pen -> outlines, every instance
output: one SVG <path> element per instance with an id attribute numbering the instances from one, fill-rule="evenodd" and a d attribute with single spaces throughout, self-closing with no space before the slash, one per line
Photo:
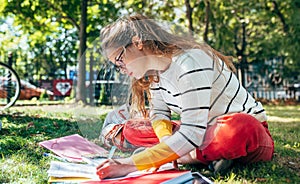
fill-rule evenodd
<path id="1" fill-rule="evenodd" d="M 62 158 L 58 156 L 54 155 L 50 153 L 43 153 L 43 156 L 55 158 L 55 159 L 65 162 L 66 162 L 68 161 L 64 158 Z"/>
<path id="2" fill-rule="evenodd" d="M 115 152 L 117 148 L 116 146 L 112 146 L 110 151 L 109 152 L 108 159 L 112 159 Z"/>
<path id="3" fill-rule="evenodd" d="M 113 160 L 116 164 L 120 165 L 123 164 L 118 161 L 114 159 L 112 159 L 115 152 L 117 148 L 116 146 L 112 146 L 111 150 L 109 152 L 108 159 L 109 159 Z"/>

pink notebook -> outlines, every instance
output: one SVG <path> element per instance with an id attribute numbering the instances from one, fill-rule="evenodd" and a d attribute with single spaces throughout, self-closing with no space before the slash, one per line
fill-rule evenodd
<path id="1" fill-rule="evenodd" d="M 81 162 L 82 160 L 82 156 L 90 155 L 100 155 L 107 156 L 108 152 L 108 151 L 101 147 L 91 142 L 77 134 L 67 136 L 50 140 L 44 141 L 39 143 L 39 145 L 44 147 L 50 150 L 57 155 L 63 158 L 65 158 L 69 161 L 77 162 Z"/>

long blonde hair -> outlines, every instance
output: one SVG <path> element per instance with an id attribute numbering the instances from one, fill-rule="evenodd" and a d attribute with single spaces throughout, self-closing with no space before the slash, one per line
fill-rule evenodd
<path id="1" fill-rule="evenodd" d="M 192 37 L 185 37 L 169 33 L 149 18 L 139 14 L 131 16 L 127 16 L 119 19 L 115 22 L 105 27 L 101 31 L 100 35 L 102 54 L 107 55 L 105 51 L 109 48 L 120 48 L 132 43 L 132 37 L 137 36 L 142 42 L 144 47 L 146 47 L 151 50 L 154 54 L 163 55 L 173 55 L 178 54 L 182 52 L 187 49 L 197 48 L 202 50 L 206 52 L 214 60 L 218 58 L 224 61 L 230 70 L 235 71 L 235 68 L 232 62 L 232 57 L 226 56 L 215 50 L 208 45 L 204 43 L 199 43 L 195 41 Z M 131 105 L 139 110 L 145 118 L 147 115 L 146 106 L 145 108 L 146 97 L 151 101 L 150 91 L 149 93 L 150 84 L 154 82 L 159 82 L 158 76 L 147 76 L 146 78 L 136 79 L 132 79 L 132 96 Z"/>

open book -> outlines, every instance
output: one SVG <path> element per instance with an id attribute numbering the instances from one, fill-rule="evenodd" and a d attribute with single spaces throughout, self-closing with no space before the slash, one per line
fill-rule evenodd
<path id="1" fill-rule="evenodd" d="M 87 164 L 71 163 L 67 162 L 51 161 L 49 170 L 47 171 L 48 175 L 50 178 L 49 182 L 54 181 L 59 181 L 71 180 L 75 181 L 77 178 L 77 181 L 100 181 L 99 177 L 96 173 L 96 167 L 95 165 Z M 127 178 L 131 178 L 141 176 L 143 175 L 152 173 L 152 171 L 145 170 L 143 171 L 137 171 L 130 173 L 127 175 L 123 177 L 114 178 L 108 179 L 104 179 L 107 180 L 119 180 Z M 164 165 L 160 167 L 160 168 L 157 172 L 169 170 L 175 169 L 174 168 L 172 163 L 168 163 Z M 98 160 L 98 164 L 102 161 Z M 102 160 L 105 161 L 105 159 Z"/>
<path id="2" fill-rule="evenodd" d="M 75 177 L 80 177 L 92 179 L 99 179 L 99 178 L 96 174 L 96 167 L 88 164 L 82 164 L 63 162 L 55 161 L 51 161 L 49 170 L 47 172 L 49 177 L 50 176 L 60 178 L 66 177 L 70 178 Z"/>

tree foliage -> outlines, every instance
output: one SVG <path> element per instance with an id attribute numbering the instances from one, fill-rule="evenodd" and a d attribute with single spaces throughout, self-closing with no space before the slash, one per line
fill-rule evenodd
<path id="1" fill-rule="evenodd" d="M 145 0 L 68 0 L 57 1 L 53 0 L 2 0 L 0 4 L 0 24 L 9 18 L 14 20 L 12 27 L 5 30 L 0 26 L 0 52 L 2 61 L 8 51 L 15 52 L 18 72 L 32 76 L 36 79 L 57 77 L 54 71 L 65 70 L 67 66 L 77 65 L 85 49 L 84 42 L 88 48 L 94 46 L 100 30 L 103 26 L 115 20 L 124 14 L 141 13 L 158 20 L 165 20 L 189 29 L 191 34 L 206 42 L 216 49 L 228 55 L 234 56 L 236 62 L 246 65 L 251 62 L 262 62 L 274 58 L 282 58 L 287 68 L 285 76 L 299 75 L 300 63 L 300 0 L 288 0 L 284 1 L 274 0 L 231 0 L 227 1 L 219 0 L 167 0 L 163 1 Z M 82 7 L 83 2 L 87 2 L 86 19 L 82 19 L 83 12 Z M 86 29 L 86 38 L 79 44 L 83 29 Z M 83 82 L 86 76 L 81 76 Z M 80 68 L 86 67 L 84 63 Z M 81 46 L 84 50 L 80 50 Z"/>

